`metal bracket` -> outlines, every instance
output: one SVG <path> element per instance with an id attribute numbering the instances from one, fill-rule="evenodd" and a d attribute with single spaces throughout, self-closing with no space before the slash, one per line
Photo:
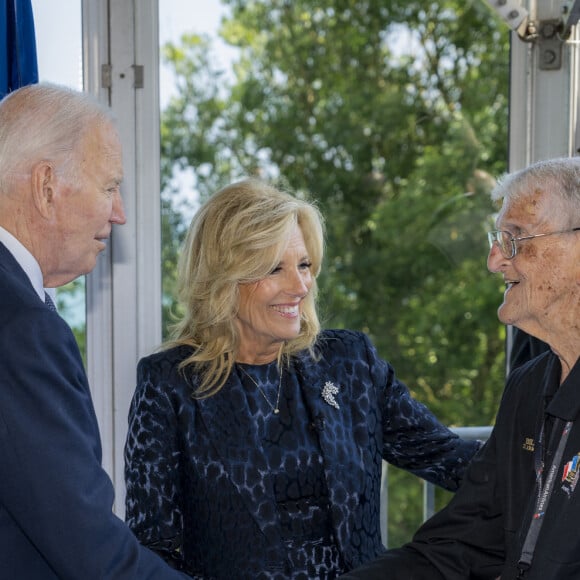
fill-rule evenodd
<path id="1" fill-rule="evenodd" d="M 112 86 L 112 65 L 108 64 L 103 64 L 101 67 L 101 88 L 110 89 Z M 144 65 L 132 65 L 134 78 L 134 89 L 140 89 L 144 88 Z M 122 80 L 125 76 L 123 72 L 120 76 Z"/>
<path id="2" fill-rule="evenodd" d="M 580 0 L 566 0 L 562 7 L 562 15 L 563 29 L 562 36 L 567 39 L 570 34 L 571 27 L 575 25 L 580 18 Z"/>
<path id="3" fill-rule="evenodd" d="M 108 64 L 101 64 L 101 88 L 108 89 L 112 88 L 112 65 Z"/>
<path id="4" fill-rule="evenodd" d="M 559 70 L 562 66 L 562 47 L 569 35 L 572 27 L 580 20 L 580 0 L 565 0 L 561 9 L 561 18 L 536 21 L 529 19 L 529 12 L 519 5 L 519 0 L 486 0 L 491 7 L 524 42 L 538 42 L 539 60 L 538 65 L 541 70 Z"/>
<path id="5" fill-rule="evenodd" d="M 489 5 L 496 13 L 499 17 L 503 19 L 510 28 L 521 36 L 528 20 L 528 11 L 519 5 L 519 0 L 486 0 Z"/>
<path id="6" fill-rule="evenodd" d="M 134 89 L 140 89 L 144 88 L 144 65 L 132 65 L 134 72 Z"/>
<path id="7" fill-rule="evenodd" d="M 538 43 L 539 53 L 539 61 L 538 65 L 541 70 L 557 70 L 561 68 L 562 64 L 562 46 L 564 42 L 562 35 L 562 21 L 558 19 L 541 20 L 537 25 L 538 35 L 536 39 Z"/>

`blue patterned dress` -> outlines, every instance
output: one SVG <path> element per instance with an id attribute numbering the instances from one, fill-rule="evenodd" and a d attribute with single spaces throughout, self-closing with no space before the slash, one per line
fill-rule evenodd
<path id="1" fill-rule="evenodd" d="M 289 570 L 284 576 L 277 577 L 305 580 L 317 578 L 330 580 L 345 572 L 332 530 L 330 506 L 316 422 L 307 420 L 308 412 L 296 373 L 283 372 L 281 383 L 277 365 L 274 361 L 266 366 L 238 365 L 245 371 L 239 374 L 245 390 L 251 414 L 256 423 L 264 448 L 268 471 L 273 475 L 274 492 L 283 539 L 288 552 Z M 279 415 L 271 410 L 275 404 L 280 383 Z M 244 376 L 244 372 L 258 384 L 259 388 Z"/>

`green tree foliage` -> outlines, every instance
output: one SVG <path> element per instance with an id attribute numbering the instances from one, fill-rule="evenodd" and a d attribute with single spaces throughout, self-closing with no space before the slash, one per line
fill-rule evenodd
<path id="1" fill-rule="evenodd" d="M 496 176 L 505 171 L 507 154 L 508 32 L 481 0 L 452 1 L 370 0 L 223 0 L 231 15 L 222 22 L 221 37 L 240 50 L 232 79 L 215 68 L 209 39 L 190 34 L 164 48 L 164 57 L 175 73 L 177 93 L 163 113 L 162 148 L 165 184 L 164 205 L 164 273 L 167 308 L 172 307 L 175 260 L 183 230 L 171 185 L 175 170 L 193 171 L 195 186 L 202 197 L 245 174 L 282 178 L 298 195 L 309 195 L 318 203 L 327 219 L 327 259 L 320 281 L 322 314 L 326 326 L 361 329 L 369 333 L 382 356 L 391 362 L 413 393 L 449 425 L 483 425 L 492 423 L 504 382 L 504 331 L 496 318 L 500 281 L 486 271 L 486 234 L 494 210 L 487 196 Z M 407 485 L 401 472 L 390 470 L 390 545 L 407 540 L 420 520 L 420 485 Z"/>

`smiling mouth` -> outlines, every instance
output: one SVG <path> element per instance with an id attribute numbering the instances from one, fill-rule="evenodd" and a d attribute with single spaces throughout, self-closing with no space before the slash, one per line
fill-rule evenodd
<path id="1" fill-rule="evenodd" d="M 299 313 L 299 308 L 298 303 L 297 305 L 289 306 L 274 306 L 271 308 L 280 314 L 287 316 L 295 316 Z"/>

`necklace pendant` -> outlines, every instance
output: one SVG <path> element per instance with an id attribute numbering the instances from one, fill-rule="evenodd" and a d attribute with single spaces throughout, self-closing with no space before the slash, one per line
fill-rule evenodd
<path id="1" fill-rule="evenodd" d="M 282 379 L 283 373 L 281 369 L 280 372 L 277 392 L 276 401 L 276 406 L 273 405 L 268 397 L 265 392 L 254 378 L 242 367 L 238 366 L 239 370 L 254 384 L 274 414 L 278 415 L 280 412 L 279 407 L 280 397 L 282 386 Z"/>

